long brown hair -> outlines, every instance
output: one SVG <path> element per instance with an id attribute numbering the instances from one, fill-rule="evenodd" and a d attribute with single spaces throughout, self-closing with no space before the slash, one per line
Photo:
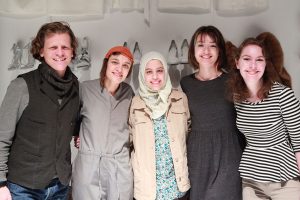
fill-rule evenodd
<path id="1" fill-rule="evenodd" d="M 278 39 L 272 33 L 268 32 L 262 32 L 264 33 L 260 33 L 256 38 L 257 39 L 263 42 L 263 43 L 265 47 L 268 52 L 270 60 L 273 63 L 274 67 L 278 74 L 280 79 L 280 81 L 282 84 L 287 86 L 291 88 L 292 87 L 291 78 L 289 74 L 284 66 L 284 54 L 280 43 Z"/>
<path id="2" fill-rule="evenodd" d="M 267 97 L 270 90 L 274 83 L 275 82 L 280 82 L 280 79 L 271 61 L 265 46 L 264 46 L 263 42 L 255 38 L 248 38 L 243 41 L 239 47 L 236 52 L 236 61 L 241 58 L 240 57 L 241 53 L 245 47 L 249 46 L 250 45 L 255 45 L 261 48 L 266 61 L 266 65 L 264 73 L 262 77 L 262 85 L 258 92 L 257 96 L 262 99 L 266 98 Z M 250 97 L 250 94 L 245 82 L 243 78 L 240 73 L 239 68 L 238 70 L 236 67 L 231 70 L 230 74 L 230 78 L 228 80 L 228 87 L 229 93 L 233 101 L 240 102 Z"/>
<path id="3" fill-rule="evenodd" d="M 210 37 L 216 43 L 219 53 L 217 61 L 217 69 L 220 70 L 223 68 L 227 70 L 227 58 L 226 53 L 225 42 L 224 38 L 222 34 L 216 27 L 212 26 L 201 26 L 196 30 L 191 39 L 189 47 L 188 58 L 190 64 L 191 64 L 194 69 L 198 69 L 199 68 L 199 64 L 196 59 L 195 56 L 195 45 L 197 41 L 198 36 L 202 37 L 206 35 Z"/>

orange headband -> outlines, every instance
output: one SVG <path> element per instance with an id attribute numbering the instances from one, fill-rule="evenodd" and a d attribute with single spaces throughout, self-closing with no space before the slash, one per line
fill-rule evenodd
<path id="1" fill-rule="evenodd" d="M 133 63 L 133 56 L 129 49 L 127 47 L 121 46 L 117 46 L 113 47 L 106 53 L 105 58 L 107 59 L 114 53 L 119 53 L 129 58 L 132 63 Z"/>

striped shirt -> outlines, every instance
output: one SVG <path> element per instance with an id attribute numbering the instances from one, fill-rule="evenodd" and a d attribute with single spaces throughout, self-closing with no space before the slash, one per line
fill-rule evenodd
<path id="1" fill-rule="evenodd" d="M 300 105 L 292 90 L 278 83 L 274 83 L 269 93 L 268 97 L 257 103 L 252 103 L 248 101 L 244 101 L 240 103 L 234 103 L 237 111 L 237 127 L 245 136 L 247 140 L 247 145 L 243 153 L 239 169 L 241 177 L 259 182 L 277 182 L 286 181 L 298 176 L 300 176 L 295 155 L 295 152 L 300 152 Z"/>

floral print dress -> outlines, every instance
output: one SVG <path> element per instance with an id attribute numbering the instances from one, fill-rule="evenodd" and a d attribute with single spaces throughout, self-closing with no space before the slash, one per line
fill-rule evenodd
<path id="1" fill-rule="evenodd" d="M 186 194 L 179 191 L 176 180 L 175 173 L 172 156 L 170 147 L 169 138 L 167 130 L 167 124 L 165 114 L 161 117 L 153 120 L 154 124 L 155 144 L 156 168 L 156 200 L 163 200 L 170 199 L 170 200 L 183 197 Z"/>

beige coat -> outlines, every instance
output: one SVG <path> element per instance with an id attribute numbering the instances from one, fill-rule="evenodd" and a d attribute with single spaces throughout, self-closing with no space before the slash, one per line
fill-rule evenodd
<path id="1" fill-rule="evenodd" d="M 131 154 L 132 164 L 134 175 L 134 197 L 138 200 L 154 200 L 156 197 L 156 175 L 155 152 L 155 138 L 153 130 L 153 123 L 149 115 L 150 111 L 146 106 L 145 102 L 139 96 L 135 96 L 132 101 L 129 119 L 129 127 L 131 139 L 133 143 L 133 150 Z M 170 140 L 170 147 L 173 159 L 174 166 L 177 184 L 180 191 L 183 192 L 187 191 L 190 187 L 190 183 L 188 177 L 186 138 L 190 122 L 190 116 L 187 99 L 186 95 L 182 92 L 173 90 L 170 95 L 168 100 L 170 104 L 166 114 L 168 133 Z"/>

